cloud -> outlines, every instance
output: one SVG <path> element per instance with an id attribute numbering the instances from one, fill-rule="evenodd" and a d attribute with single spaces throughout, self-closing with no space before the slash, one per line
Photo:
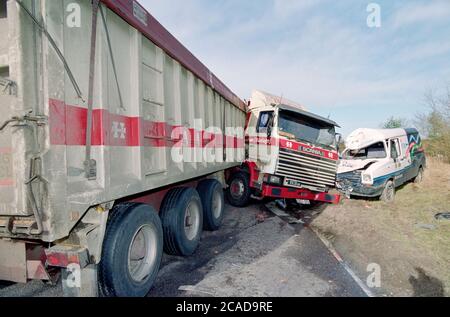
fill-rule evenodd
<path id="1" fill-rule="evenodd" d="M 368 29 L 365 24 L 367 15 L 366 6 L 355 0 L 343 2 L 299 0 L 219 0 L 215 1 L 201 0 L 147 0 L 143 2 L 156 17 L 223 81 L 242 98 L 248 98 L 252 90 L 256 88 L 278 94 L 306 105 L 311 109 L 362 109 L 381 106 L 389 110 L 421 107 L 421 96 L 428 86 L 449 80 L 450 62 L 446 56 L 450 51 L 450 45 L 447 38 L 450 31 L 450 23 L 442 24 L 449 15 L 450 1 L 410 2 L 401 5 L 390 2 L 382 3 L 383 12 L 393 12 L 393 16 L 379 29 Z M 347 119 L 359 122 L 362 118 L 352 118 L 351 112 Z M 364 110 L 353 112 L 364 114 Z"/>
<path id="2" fill-rule="evenodd" d="M 274 11 L 275 15 L 283 17 L 287 17 L 293 15 L 297 15 L 300 13 L 305 13 L 310 9 L 320 4 L 321 0 L 305 0 L 301 1 L 295 0 L 274 0 Z"/>
<path id="3" fill-rule="evenodd" d="M 449 21 L 450 17 L 450 2 L 444 0 L 438 1 L 428 1 L 425 3 L 412 3 L 405 6 L 400 9 L 396 14 L 393 19 L 393 24 L 395 28 L 405 27 L 419 23 L 434 23 L 438 21 Z"/>

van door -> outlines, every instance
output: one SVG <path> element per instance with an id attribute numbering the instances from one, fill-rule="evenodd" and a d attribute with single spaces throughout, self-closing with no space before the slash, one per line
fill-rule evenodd
<path id="1" fill-rule="evenodd" d="M 399 186 L 405 182 L 407 177 L 406 169 L 410 164 L 406 157 L 400 144 L 400 140 L 397 138 L 390 140 L 390 154 L 391 160 L 390 165 L 391 163 L 390 173 L 392 173 L 394 177 L 396 186 Z"/>

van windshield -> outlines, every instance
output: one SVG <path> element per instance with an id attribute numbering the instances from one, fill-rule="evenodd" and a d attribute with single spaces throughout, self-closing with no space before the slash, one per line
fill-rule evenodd
<path id="1" fill-rule="evenodd" d="M 356 160 L 375 159 L 379 159 L 386 158 L 387 156 L 385 146 L 383 142 L 379 142 L 366 148 L 358 150 L 346 150 L 343 155 L 343 158 L 347 160 Z"/>
<path id="2" fill-rule="evenodd" d="M 281 110 L 279 116 L 279 129 L 282 135 L 290 135 L 296 139 L 308 142 L 314 144 L 318 144 L 328 146 L 335 146 L 335 127 L 323 122 L 309 118 L 291 111 Z"/>

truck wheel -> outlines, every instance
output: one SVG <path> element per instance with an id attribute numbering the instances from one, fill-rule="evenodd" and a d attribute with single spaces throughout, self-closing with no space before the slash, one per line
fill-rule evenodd
<path id="1" fill-rule="evenodd" d="M 202 202 L 203 208 L 203 216 L 204 222 L 203 229 L 210 231 L 215 231 L 219 229 L 222 224 L 224 216 L 224 200 L 223 189 L 221 183 L 213 179 L 208 179 L 210 180 L 205 180 L 199 183 L 197 190 L 200 196 Z"/>
<path id="2" fill-rule="evenodd" d="M 386 184 L 386 185 L 380 198 L 383 201 L 387 203 L 391 203 L 395 201 L 395 186 L 393 181 L 388 181 Z"/>
<path id="3" fill-rule="evenodd" d="M 230 177 L 229 183 L 229 187 L 227 189 L 226 194 L 228 202 L 233 206 L 238 207 L 243 207 L 247 206 L 249 202 L 251 197 L 251 193 L 249 175 L 243 172 L 239 172 L 234 174 Z"/>
<path id="4" fill-rule="evenodd" d="M 164 240 L 164 248 L 165 252 L 171 255 L 184 256 L 190 256 L 195 252 L 199 245 L 203 224 L 203 210 L 201 200 L 196 190 L 192 188 L 175 188 L 168 193 L 165 197 L 160 211 L 160 215 L 163 224 Z"/>
<path id="5" fill-rule="evenodd" d="M 415 184 L 419 184 L 422 183 L 424 176 L 424 171 L 423 167 L 420 167 L 418 173 L 419 174 L 415 177 L 414 182 Z"/>
<path id="6" fill-rule="evenodd" d="M 149 205 L 129 203 L 116 206 L 113 210 L 109 220 L 103 245 L 102 259 L 99 265 L 99 286 L 101 294 L 110 297 L 143 297 L 148 294 L 156 278 L 160 266 L 163 249 L 163 234 L 161 222 L 156 212 Z"/>

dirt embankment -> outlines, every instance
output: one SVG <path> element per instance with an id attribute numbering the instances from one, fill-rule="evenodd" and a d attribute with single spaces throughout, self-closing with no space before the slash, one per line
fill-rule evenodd
<path id="1" fill-rule="evenodd" d="M 345 200 L 338 206 L 330 207 L 311 224 L 331 241 L 335 247 L 364 280 L 371 273 L 366 271 L 370 263 L 380 264 L 381 270 L 381 288 L 374 291 L 380 295 L 395 296 L 450 296 L 450 220 L 436 220 L 435 215 L 442 212 L 450 212 L 450 165 L 431 161 L 423 182 L 418 185 L 410 183 L 398 189 L 395 203 L 389 205 L 378 201 L 354 200 Z"/>

